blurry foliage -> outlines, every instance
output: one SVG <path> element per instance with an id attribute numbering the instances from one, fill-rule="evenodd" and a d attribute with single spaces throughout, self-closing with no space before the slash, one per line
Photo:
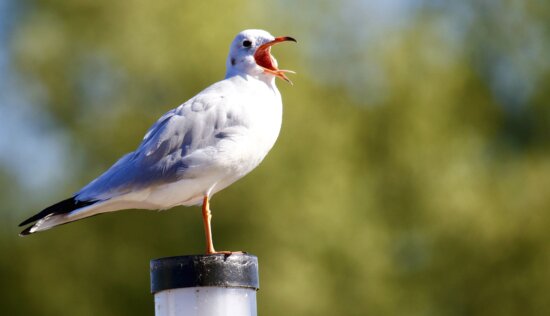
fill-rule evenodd
<path id="1" fill-rule="evenodd" d="M 274 52 L 283 68 L 296 69 L 295 87 L 279 82 L 286 111 L 280 140 L 259 169 L 213 198 L 214 238 L 218 249 L 246 250 L 260 257 L 259 315 L 536 315 L 550 314 L 550 229 L 550 109 L 550 73 L 544 60 L 549 54 L 549 5 L 540 1 L 485 5 L 474 2 L 463 4 L 479 15 L 471 19 L 462 41 L 452 41 L 440 22 L 453 15 L 454 3 L 442 1 L 423 1 L 407 27 L 370 40 L 367 56 L 359 27 L 351 31 L 335 22 L 342 18 L 330 3 L 312 4 L 306 19 L 290 19 L 309 8 L 303 3 L 226 2 L 166 1 L 160 2 L 62 1 L 28 1 L 10 43 L 18 71 L 41 82 L 46 93 L 39 102 L 68 136 L 78 173 L 63 183 L 53 183 L 59 195 L 38 201 L 26 198 L 22 186 L 0 167 L 2 214 L 0 241 L 1 312 L 6 315 L 153 315 L 153 299 L 149 292 L 148 262 L 151 258 L 203 252 L 203 234 L 199 208 L 178 208 L 164 213 L 130 211 L 96 217 L 23 239 L 16 236 L 19 220 L 71 193 L 139 144 L 140 138 L 157 117 L 223 76 L 227 48 L 234 35 L 244 28 L 259 27 L 278 35 L 295 35 L 301 43 L 276 47 Z M 507 59 L 528 80 L 528 91 L 503 90 L 491 69 L 492 58 Z M 377 70 L 360 90 L 347 90 L 348 75 L 370 67 Z M 536 53 L 521 61 L 525 37 L 511 35 L 519 24 L 538 41 Z M 321 31 L 334 28 L 323 44 Z M 540 33 L 532 34 L 527 27 L 534 25 Z M 331 47 L 314 53 L 316 47 Z M 362 98 L 372 93 L 380 97 Z"/>

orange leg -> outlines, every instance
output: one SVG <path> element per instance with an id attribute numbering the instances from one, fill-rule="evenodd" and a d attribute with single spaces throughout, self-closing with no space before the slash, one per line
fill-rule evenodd
<path id="1" fill-rule="evenodd" d="M 209 206 L 209 201 L 208 196 L 204 196 L 203 201 L 202 210 L 203 222 L 205 231 L 206 243 L 207 245 L 206 254 L 212 254 L 216 253 L 216 252 L 213 245 L 211 227 L 211 216 L 212 218 L 211 212 Z"/>

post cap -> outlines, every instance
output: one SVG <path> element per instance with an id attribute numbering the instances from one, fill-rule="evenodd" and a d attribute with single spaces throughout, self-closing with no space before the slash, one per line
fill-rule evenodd
<path id="1" fill-rule="evenodd" d="M 151 282 L 151 291 L 153 294 L 164 290 L 180 288 L 212 286 L 219 287 L 232 287 L 247 288 L 259 290 L 258 261 L 256 256 L 244 253 L 233 253 L 231 254 L 192 255 L 182 256 L 168 257 L 151 260 L 150 264 Z"/>

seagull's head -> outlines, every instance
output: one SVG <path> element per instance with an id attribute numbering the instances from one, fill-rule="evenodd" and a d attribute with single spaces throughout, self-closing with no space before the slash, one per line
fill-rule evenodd
<path id="1" fill-rule="evenodd" d="M 237 74 L 247 74 L 253 76 L 265 76 L 273 78 L 278 77 L 290 83 L 292 82 L 286 77 L 285 72 L 293 73 L 293 71 L 277 69 L 278 65 L 276 59 L 270 54 L 271 46 L 286 41 L 292 41 L 297 42 L 294 38 L 286 36 L 282 37 L 275 37 L 263 30 L 251 29 L 240 32 L 231 43 L 229 55 L 226 62 L 227 68 L 227 77 Z"/>

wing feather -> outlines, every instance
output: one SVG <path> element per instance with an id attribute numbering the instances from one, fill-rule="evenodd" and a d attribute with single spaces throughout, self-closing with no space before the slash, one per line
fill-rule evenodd
<path id="1" fill-rule="evenodd" d="M 235 123 L 222 111 L 225 100 L 219 98 L 219 94 L 210 94 L 204 91 L 202 93 L 164 115 L 149 129 L 137 150 L 124 156 L 102 175 L 77 192 L 76 197 L 83 200 L 103 200 L 152 186 L 164 184 L 181 180 L 194 173 L 192 168 L 207 167 L 210 154 L 203 154 L 211 152 L 216 143 L 224 139 L 221 135 L 225 135 L 223 131 Z"/>

